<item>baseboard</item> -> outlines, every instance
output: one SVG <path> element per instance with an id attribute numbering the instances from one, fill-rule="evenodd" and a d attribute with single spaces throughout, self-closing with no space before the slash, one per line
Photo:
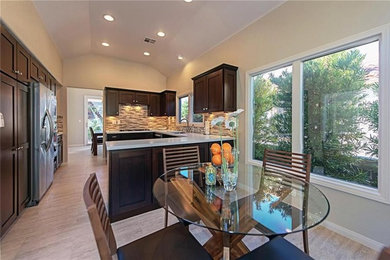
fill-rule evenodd
<path id="1" fill-rule="evenodd" d="M 338 225 L 332 222 L 325 220 L 322 224 L 324 227 L 339 234 L 357 242 L 376 251 L 377 252 L 379 252 L 386 246 L 381 243 L 365 236 L 361 234 Z"/>

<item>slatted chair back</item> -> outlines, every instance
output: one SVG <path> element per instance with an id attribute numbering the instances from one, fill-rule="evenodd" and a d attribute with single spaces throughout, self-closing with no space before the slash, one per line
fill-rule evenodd
<path id="1" fill-rule="evenodd" d="M 84 200 L 88 213 L 90 221 L 93 231 L 97 245 L 100 257 L 103 260 L 112 260 L 112 255 L 116 254 L 117 247 L 110 220 L 108 216 L 104 201 L 102 195 L 100 187 L 95 173 L 92 173 L 85 184 L 83 192 L 83 196 Z"/>
<path id="2" fill-rule="evenodd" d="M 300 179 L 304 180 L 308 182 L 310 181 L 311 159 L 311 154 L 306 154 L 296 153 L 284 151 L 265 149 L 264 153 L 263 162 L 263 169 L 266 171 L 276 172 L 278 173 L 291 175 Z"/>
<path id="3" fill-rule="evenodd" d="M 197 146 L 192 146 L 190 147 L 184 147 L 164 148 L 163 151 L 163 157 L 164 173 L 175 168 L 192 164 L 200 163 L 199 147 Z"/>

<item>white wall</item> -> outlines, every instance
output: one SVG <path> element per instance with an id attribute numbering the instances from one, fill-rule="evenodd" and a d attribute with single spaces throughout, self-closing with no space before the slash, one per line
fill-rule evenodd
<path id="1" fill-rule="evenodd" d="M 292 56 L 376 27 L 390 22 L 390 2 L 360 1 L 289 1 L 197 59 L 190 62 L 183 69 L 178 71 L 168 78 L 167 85 L 169 89 L 173 89 L 179 92 L 185 92 L 192 89 L 192 77 L 222 63 L 228 63 L 239 67 L 238 80 L 238 108 L 245 108 L 245 72 Z M 327 188 L 321 187 L 329 199 L 331 206 L 331 210 L 328 220 L 338 225 L 384 244 L 390 245 L 390 205 L 377 202 Z M 244 129 L 245 122 L 241 122 L 240 126 L 241 144 L 240 151 L 243 159 L 245 154 Z M 242 121 L 246 118 L 242 116 Z"/>
<path id="2" fill-rule="evenodd" d="M 64 86 L 74 87 L 78 87 L 96 89 L 103 89 L 107 86 L 140 90 L 154 91 L 159 92 L 166 89 L 166 77 L 155 69 L 147 65 L 93 54 L 91 54 L 73 58 L 65 59 L 63 67 L 64 81 Z"/>
<path id="3" fill-rule="evenodd" d="M 103 91 L 101 90 L 86 89 L 76 88 L 67 88 L 67 114 L 68 136 L 68 146 L 75 146 L 84 145 L 85 126 L 84 117 L 84 96 L 103 96 Z"/>

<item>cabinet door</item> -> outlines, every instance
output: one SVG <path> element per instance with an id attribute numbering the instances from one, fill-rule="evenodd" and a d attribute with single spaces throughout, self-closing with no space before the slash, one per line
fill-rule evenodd
<path id="1" fill-rule="evenodd" d="M 193 87 L 194 99 L 194 103 L 193 107 L 194 109 L 194 113 L 204 113 L 207 111 L 205 111 L 208 105 L 208 97 L 207 92 L 208 94 L 206 82 L 206 77 L 201 77 L 201 78 L 194 80 Z"/>
<path id="2" fill-rule="evenodd" d="M 30 77 L 35 80 L 38 81 L 39 81 L 39 64 L 36 60 L 32 58 L 31 61 L 31 68 Z"/>
<path id="3" fill-rule="evenodd" d="M 174 93 L 166 93 L 166 106 L 167 116 L 175 116 L 176 114 L 176 94 Z"/>
<path id="4" fill-rule="evenodd" d="M 119 91 L 119 103 L 122 104 L 135 104 L 136 102 L 136 96 L 135 92 L 127 91 Z"/>
<path id="5" fill-rule="evenodd" d="M 30 81 L 30 75 L 31 57 L 29 53 L 19 44 L 17 44 L 17 79 L 22 82 L 27 83 Z"/>
<path id="6" fill-rule="evenodd" d="M 117 90 L 106 90 L 106 116 L 115 116 L 119 115 L 119 94 Z"/>
<path id="7" fill-rule="evenodd" d="M 1 75 L 0 98 L 0 110 L 4 117 L 4 126 L 0 132 L 0 155 L 1 153 L 0 162 L 0 195 L 1 204 L 0 202 L 1 211 L 0 209 L 1 221 L 1 234 L 3 234 L 16 218 L 17 214 L 17 195 L 16 191 L 17 187 L 16 148 L 17 148 L 16 131 L 16 102 L 15 97 L 17 92 L 16 81 L 10 78 L 5 75 Z"/>
<path id="8" fill-rule="evenodd" d="M 46 86 L 47 87 L 49 87 L 49 82 L 48 73 L 44 67 L 40 65 L 39 68 L 39 82 L 40 82 Z"/>
<path id="9" fill-rule="evenodd" d="M 224 107 L 223 106 L 223 70 L 221 69 L 206 76 L 207 91 L 208 97 L 208 105 L 206 111 L 209 112 L 214 112 L 223 111 Z"/>
<path id="10" fill-rule="evenodd" d="M 159 94 L 150 94 L 149 111 L 149 116 L 160 116 L 160 103 L 161 95 Z"/>
<path id="11" fill-rule="evenodd" d="M 237 109 L 237 104 L 236 106 L 237 100 L 237 94 L 236 71 L 225 69 L 224 72 L 224 110 L 225 112 L 234 111 Z"/>
<path id="12" fill-rule="evenodd" d="M 151 149 L 139 149 L 135 150 L 127 150 L 110 152 L 110 183 L 109 210 L 110 218 L 119 218 L 121 214 L 127 214 L 131 215 L 132 211 L 140 210 L 153 204 L 152 187 L 152 174 L 151 159 L 152 153 Z"/>
<path id="13" fill-rule="evenodd" d="M 17 43 L 15 39 L 9 34 L 3 26 L 1 26 L 1 43 L 0 41 L 1 49 L 1 70 L 5 73 L 12 77 L 16 77 L 17 76 L 16 69 L 16 53 Z"/>
<path id="14" fill-rule="evenodd" d="M 17 137 L 18 149 L 17 153 L 18 185 L 18 212 L 20 213 L 25 207 L 26 202 L 28 202 L 29 198 L 29 189 L 30 185 L 29 174 L 29 153 L 30 149 L 29 134 L 29 115 L 29 95 L 27 87 L 19 84 L 18 90 L 17 115 Z"/>
<path id="15" fill-rule="evenodd" d="M 136 103 L 138 104 L 149 105 L 149 94 L 147 93 L 136 92 Z"/>

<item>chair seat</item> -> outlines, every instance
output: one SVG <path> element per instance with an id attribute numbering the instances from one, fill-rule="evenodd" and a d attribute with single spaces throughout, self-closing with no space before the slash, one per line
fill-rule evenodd
<path id="1" fill-rule="evenodd" d="M 260 259 L 275 260 L 292 260 L 290 259 L 299 260 L 306 260 L 313 259 L 287 240 L 281 237 L 276 237 L 258 248 L 243 256 L 236 260 L 256 260 Z"/>
<path id="2" fill-rule="evenodd" d="M 182 223 L 177 223 L 175 224 L 142 238 L 121 247 L 117 251 L 118 260 L 131 259 L 150 260 L 154 259 L 169 260 L 183 260 L 181 259 L 190 260 L 212 259 L 207 252 L 192 235 L 183 225 Z"/>

